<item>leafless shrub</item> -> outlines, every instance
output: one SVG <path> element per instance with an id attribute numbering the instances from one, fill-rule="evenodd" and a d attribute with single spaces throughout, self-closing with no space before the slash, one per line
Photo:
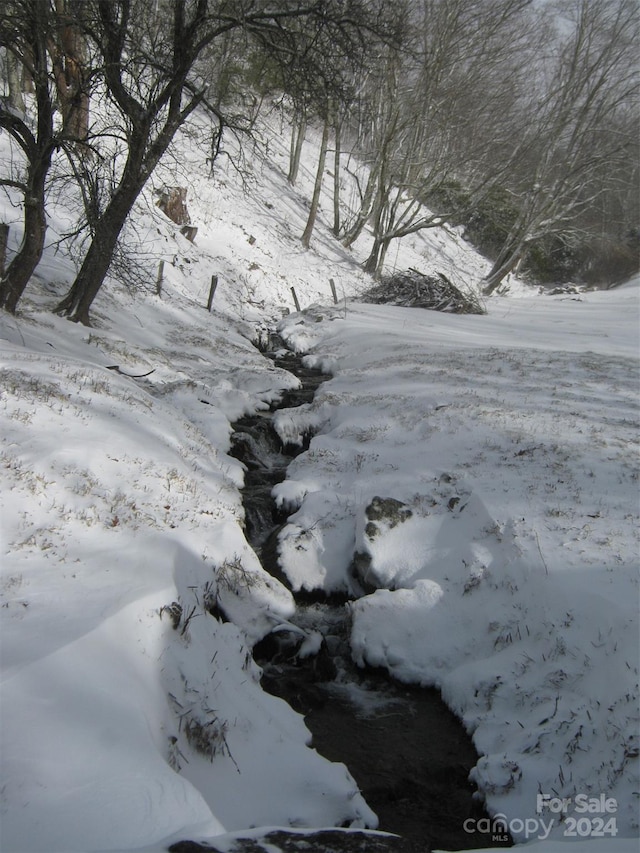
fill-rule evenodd
<path id="1" fill-rule="evenodd" d="M 206 722 L 202 722 L 190 714 L 184 721 L 184 732 L 188 742 L 193 749 L 205 756 L 212 762 L 216 755 L 230 755 L 226 739 L 226 732 L 228 728 L 228 723 L 215 717 Z"/>
<path id="2" fill-rule="evenodd" d="M 217 568 L 217 575 L 218 589 L 223 589 L 235 593 L 240 588 L 248 589 L 255 586 L 256 580 L 255 574 L 249 571 L 243 566 L 241 557 L 236 555 L 231 559 L 227 559 Z"/>

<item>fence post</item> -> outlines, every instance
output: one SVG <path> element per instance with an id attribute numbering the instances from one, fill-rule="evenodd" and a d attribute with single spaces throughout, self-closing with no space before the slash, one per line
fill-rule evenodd
<path id="1" fill-rule="evenodd" d="M 334 304 L 335 305 L 339 304 L 338 303 L 338 299 L 336 289 L 335 282 L 333 278 L 330 278 L 329 281 L 332 293 Z"/>
<path id="2" fill-rule="evenodd" d="M 208 298 L 207 309 L 209 311 L 211 311 L 213 300 L 218 283 L 218 275 L 212 275 L 210 289 Z"/>
<path id="3" fill-rule="evenodd" d="M 158 267 L 158 271 L 156 285 L 156 291 L 158 296 L 161 296 L 162 292 L 162 288 L 164 268 L 164 260 L 160 260 Z"/>
<path id="4" fill-rule="evenodd" d="M 300 312 L 301 310 L 297 295 L 294 287 L 292 285 L 291 290 L 291 291 L 296 309 L 297 312 Z"/>

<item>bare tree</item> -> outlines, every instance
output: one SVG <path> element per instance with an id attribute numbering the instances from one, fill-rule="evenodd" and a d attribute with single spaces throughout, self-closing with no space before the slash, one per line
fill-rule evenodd
<path id="1" fill-rule="evenodd" d="M 569 228 L 606 190 L 631 140 L 628 135 L 621 135 L 619 118 L 624 111 L 634 110 L 637 116 L 638 76 L 634 65 L 638 41 L 639 7 L 633 0 L 571 0 L 562 3 L 553 11 L 560 13 L 556 41 L 557 47 L 538 77 L 538 101 L 531 115 L 531 128 L 514 148 L 511 158 L 513 169 L 508 185 L 517 204 L 518 214 L 485 282 L 484 293 L 492 293 L 535 243 L 550 234 Z"/>
<path id="2" fill-rule="evenodd" d="M 341 232 L 341 180 L 342 158 L 342 131 L 345 121 L 345 117 L 352 104 L 353 98 L 342 104 L 337 104 L 334 111 L 333 124 L 334 137 L 333 188 L 333 225 L 332 230 L 335 237 L 339 237 Z"/>
<path id="3" fill-rule="evenodd" d="M 28 282 L 42 256 L 47 226 L 45 211 L 46 182 L 54 151 L 60 142 L 54 130 L 54 97 L 47 50 L 47 41 L 54 25 L 53 10 L 48 0 L 13 0 L 5 8 L 0 18 L 0 43 L 12 56 L 16 66 L 26 66 L 34 86 L 35 98 L 35 120 L 17 110 L 9 103 L 0 102 L 0 128 L 6 131 L 17 148 L 25 165 L 21 175 L 0 177 L 0 185 L 21 192 L 24 200 L 24 229 L 22 243 L 0 280 L 0 305 L 10 312 L 14 312 Z"/>
<path id="4" fill-rule="evenodd" d="M 427 210 L 425 202 L 451 181 L 465 179 L 468 199 L 484 190 L 489 182 L 488 166 L 514 102 L 512 95 L 526 38 L 523 15 L 531 0 L 427 0 L 406 10 L 412 25 L 412 38 L 406 41 L 404 52 L 386 52 L 370 75 L 366 87 L 370 96 L 360 147 L 369 170 L 360 195 L 361 205 L 342 236 L 346 245 L 351 245 L 369 223 L 373 232 L 373 245 L 364 266 L 371 273 L 379 273 L 391 241 L 427 228 L 442 226 L 444 217 Z M 507 82 L 506 68 L 512 79 Z"/>
<path id="5" fill-rule="evenodd" d="M 305 20 L 306 31 L 342 38 L 344 33 L 359 33 L 368 3 L 343 4 L 337 0 L 313 0 L 307 3 L 276 0 L 270 3 L 245 0 L 231 4 L 221 0 L 90 0 L 87 4 L 93 11 L 87 33 L 103 57 L 103 71 L 110 98 L 120 112 L 127 137 L 125 161 L 111 199 L 95 225 L 95 234 L 73 285 L 56 309 L 76 321 L 89 324 L 89 310 L 106 276 L 119 235 L 133 204 L 177 131 L 199 105 L 213 105 L 197 68 L 197 61 L 206 47 L 235 29 L 284 60 L 307 48 L 308 40 L 303 40 L 301 49 L 299 21 Z M 224 124 L 224 115 L 215 109 L 219 123 Z"/>
<path id="6" fill-rule="evenodd" d="M 366 79 L 363 85 L 361 97 L 358 103 L 359 113 L 359 141 L 356 148 L 361 162 L 367 170 L 363 188 L 359 173 L 353 173 L 359 193 L 359 204 L 350 222 L 346 224 L 343 236 L 343 244 L 348 247 L 357 240 L 371 217 L 379 183 L 388 166 L 395 148 L 396 132 L 401 119 L 401 113 L 397 97 L 398 89 L 398 66 L 400 61 L 398 52 L 386 49 L 379 57 L 374 70 L 365 72 Z"/>
<path id="7" fill-rule="evenodd" d="M 309 214 L 301 240 L 304 247 L 309 249 L 311 237 L 315 224 L 318 210 L 327 154 L 329 137 L 331 125 L 330 111 L 327 105 L 322 134 L 317 168 Z"/>
<path id="8" fill-rule="evenodd" d="M 296 105 L 291 125 L 292 131 L 289 164 L 289 171 L 287 177 L 289 182 L 293 187 L 296 183 L 299 170 L 303 144 L 305 139 L 307 127 L 307 109 L 305 104 Z"/>
<path id="9" fill-rule="evenodd" d="M 397 45 L 400 28 L 397 8 L 387 9 L 384 4 L 366 3 L 358 13 L 356 26 L 353 14 L 357 7 L 351 7 L 352 24 L 347 25 L 348 18 L 337 25 L 330 17 L 319 23 L 312 19 L 300 19 L 297 23 L 298 46 L 294 57 L 287 63 L 282 75 L 282 87 L 292 101 L 294 108 L 289 172 L 288 179 L 293 185 L 297 178 L 301 150 L 309 121 L 316 116 L 322 121 L 323 128 L 319 156 L 309 214 L 301 239 L 304 246 L 309 247 L 317 216 L 331 130 L 335 133 L 341 109 L 351 101 L 353 84 L 357 71 L 369 58 L 375 44 L 386 42 Z M 339 139 L 336 133 L 336 167 L 340 166 Z M 337 173 L 335 187 L 340 177 Z"/>

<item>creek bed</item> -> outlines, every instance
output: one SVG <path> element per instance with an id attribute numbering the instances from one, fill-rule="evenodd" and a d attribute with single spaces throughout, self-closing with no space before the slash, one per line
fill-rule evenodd
<path id="1" fill-rule="evenodd" d="M 465 832 L 464 821 L 488 817 L 467 776 L 479 758 L 463 726 L 444 704 L 437 690 L 408 686 L 395 681 L 384 671 L 355 667 L 350 654 L 350 611 L 345 596 L 326 596 L 320 592 L 297 596 L 297 615 L 291 620 L 300 631 L 267 635 L 254 649 L 254 657 L 263 670 L 262 688 L 282 698 L 303 715 L 317 751 L 330 760 L 345 763 L 379 820 L 379 829 L 400 835 L 426 852 L 433 847 L 450 850 L 512 845 L 511 839 L 501 840 L 487 833 Z M 247 465 L 243 495 L 246 534 L 267 571 L 288 585 L 277 560 L 277 533 L 287 517 L 277 510 L 271 496 L 272 487 L 286 477 L 287 464 L 302 449 L 283 446 L 272 428 L 270 412 L 247 417 L 235 424 L 233 454 Z M 302 389 L 286 393 L 277 408 L 290 408 L 312 400 L 319 385 L 329 377 L 304 367 L 301 358 L 290 352 L 277 363 L 300 377 Z M 318 638 L 309 655 L 300 654 L 301 637 Z"/>

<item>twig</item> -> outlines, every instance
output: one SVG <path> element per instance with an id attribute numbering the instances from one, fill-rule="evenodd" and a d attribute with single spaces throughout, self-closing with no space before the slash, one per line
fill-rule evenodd
<path id="1" fill-rule="evenodd" d="M 116 364 L 112 366 L 106 366 L 106 369 L 112 370 L 128 378 L 143 378 L 148 376 L 155 372 L 155 368 L 151 370 L 146 373 L 133 375 L 134 374 L 128 374 L 122 371 Z"/>
<path id="2" fill-rule="evenodd" d="M 536 539 L 538 550 L 542 561 L 545 568 L 545 571 L 548 576 L 549 572 L 548 566 L 545 560 L 542 552 L 538 535 L 537 531 L 534 531 Z"/>

